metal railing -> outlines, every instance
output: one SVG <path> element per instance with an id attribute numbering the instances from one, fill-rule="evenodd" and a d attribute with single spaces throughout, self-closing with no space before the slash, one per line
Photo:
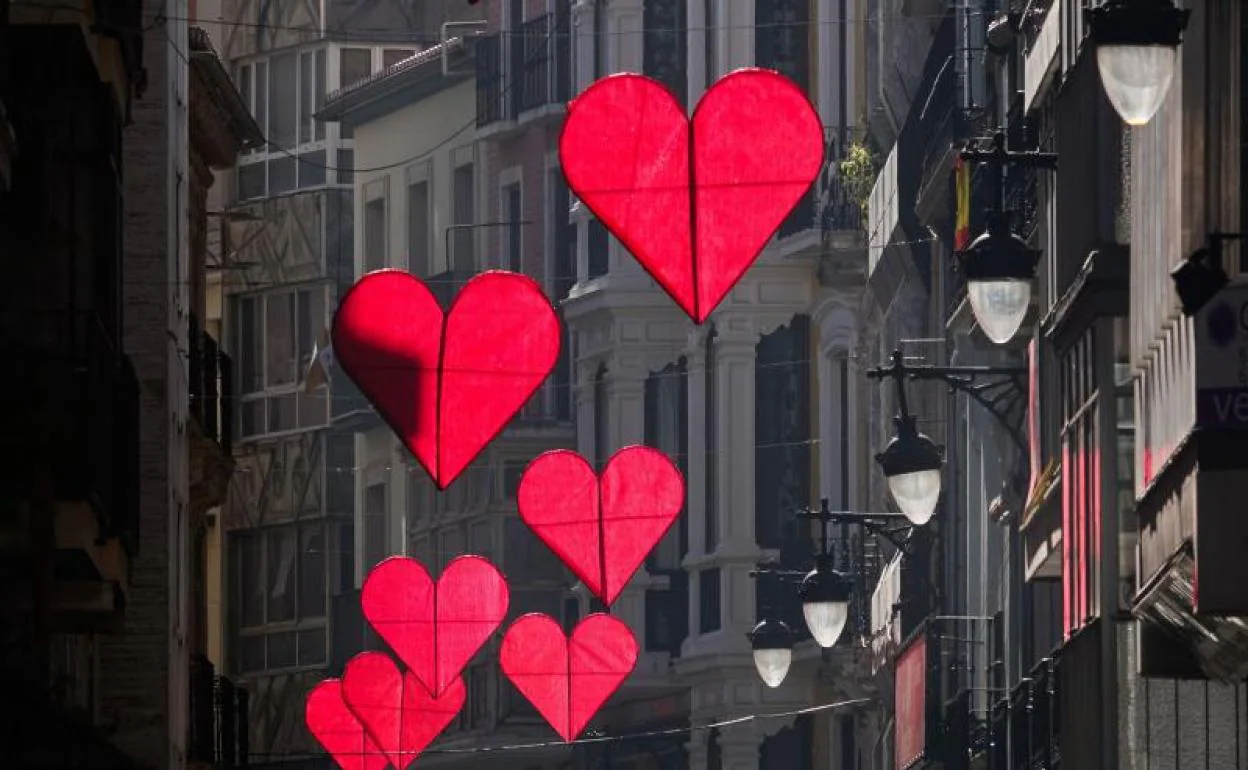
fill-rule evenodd
<path id="1" fill-rule="evenodd" d="M 231 372 L 232 359 L 221 350 L 215 338 L 200 328 L 197 317 L 191 314 L 189 333 L 189 411 L 207 437 L 218 442 L 225 453 L 229 454 L 232 448 L 233 428 L 230 404 L 234 396 Z"/>
<path id="2" fill-rule="evenodd" d="M 227 678 L 216 675 L 213 664 L 201 654 L 191 657 L 190 672 L 190 715 L 188 731 L 188 759 L 192 762 L 211 764 L 221 770 L 243 770 L 249 766 L 248 716 L 249 697 L 246 689 Z"/>
<path id="3" fill-rule="evenodd" d="M 779 238 L 786 238 L 816 228 L 822 233 L 859 230 L 864 227 L 861 210 L 848 189 L 840 170 L 840 164 L 847 158 L 851 146 L 867 144 L 868 134 L 867 129 L 843 126 L 825 128 L 825 166 L 819 177 L 778 230 Z"/>
<path id="4" fill-rule="evenodd" d="M 521 111 L 537 108 L 549 102 L 551 95 L 551 66 L 554 58 L 549 38 L 552 17 L 549 13 L 527 21 L 521 25 L 520 36 L 523 59 L 523 67 L 519 74 L 519 86 L 520 92 L 519 107 Z"/>
<path id="5" fill-rule="evenodd" d="M 515 120 L 520 113 L 547 105 L 567 102 L 572 96 L 572 58 L 570 26 L 567 13 L 559 15 L 547 14 L 522 22 L 518 32 L 508 35 L 500 32 L 476 39 L 477 95 L 477 126 L 481 127 L 504 120 Z"/>
<path id="6" fill-rule="evenodd" d="M 503 48 L 503 37 L 499 34 L 478 37 L 475 44 L 476 68 L 477 127 L 482 127 L 509 117 L 504 115 L 502 98 L 504 85 Z"/>

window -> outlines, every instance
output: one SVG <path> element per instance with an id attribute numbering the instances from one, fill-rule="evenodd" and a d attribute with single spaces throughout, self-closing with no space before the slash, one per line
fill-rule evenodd
<path id="1" fill-rule="evenodd" d="M 414 55 L 415 51 L 411 49 L 384 49 L 382 55 L 382 68 L 387 69 Z"/>
<path id="2" fill-rule="evenodd" d="M 453 209 L 453 220 L 455 225 L 475 225 L 475 187 L 474 164 L 466 163 L 455 168 L 452 181 Z M 476 271 L 475 246 L 476 231 L 469 227 L 462 227 L 454 232 L 453 242 L 453 255 L 449 255 L 450 269 L 457 272 L 472 273 Z"/>
<path id="3" fill-rule="evenodd" d="M 675 461 L 683 476 L 687 476 L 687 443 L 688 431 L 687 408 L 687 373 L 685 360 L 680 361 L 648 376 L 644 386 L 644 430 L 645 444 L 662 451 Z M 647 567 L 654 572 L 666 572 L 681 571 L 681 562 L 686 552 L 687 522 L 683 506 L 678 524 L 670 530 L 647 557 Z"/>
<path id="4" fill-rule="evenodd" d="M 717 20 L 716 7 L 719 0 L 704 0 L 704 18 L 705 22 L 704 41 L 704 64 L 706 76 L 706 88 L 710 88 L 716 80 L 717 68 L 717 48 L 716 44 L 717 26 Z"/>
<path id="5" fill-rule="evenodd" d="M 322 49 L 276 54 L 270 58 L 242 65 L 237 70 L 239 92 L 271 146 L 250 150 L 239 160 L 237 197 L 244 200 L 325 184 L 328 156 L 325 147 L 315 145 L 325 139 L 325 124 L 312 117 L 323 106 L 326 89 L 326 50 Z"/>
<path id="6" fill-rule="evenodd" d="M 365 273 L 384 268 L 388 263 L 387 228 L 387 209 L 388 179 L 383 179 L 368 185 L 365 192 L 366 199 L 364 210 L 363 268 Z"/>
<path id="7" fill-rule="evenodd" d="M 368 48 L 343 48 L 340 52 L 340 87 L 347 87 L 372 75 L 372 50 Z"/>
<path id="8" fill-rule="evenodd" d="M 233 533 L 230 540 L 231 590 L 239 609 L 236 616 L 234 668 L 240 673 L 304 666 L 322 666 L 326 659 L 327 562 L 324 524 L 292 525 Z"/>
<path id="9" fill-rule="evenodd" d="M 304 393 L 299 385 L 310 364 L 316 340 L 326 327 L 326 286 L 314 286 L 306 288 L 282 290 L 235 298 L 233 306 L 234 345 L 237 351 L 238 381 L 241 401 L 239 411 L 239 437 L 246 438 L 262 434 L 322 426 L 327 419 L 328 401 L 324 392 Z"/>
<path id="10" fill-rule="evenodd" d="M 386 530 L 387 489 L 384 483 L 368 485 L 365 490 L 363 517 L 364 539 L 364 561 L 366 572 L 388 556 Z"/>
<path id="11" fill-rule="evenodd" d="M 721 577 L 719 568 L 712 568 L 701 571 L 699 575 L 699 633 L 705 634 L 720 630 L 722 621 L 721 616 Z"/>
<path id="12" fill-rule="evenodd" d="M 609 262 L 609 249 L 610 237 L 605 225 L 595 218 L 588 221 L 588 279 L 594 279 L 607 274 Z"/>
<path id="13" fill-rule="evenodd" d="M 810 355 L 809 317 L 799 315 L 789 324 L 763 337 L 756 345 L 755 374 L 755 509 L 758 513 L 755 523 L 756 542 L 763 548 L 781 549 L 780 561 L 799 556 L 805 558 L 809 553 L 809 534 L 794 513 L 805 505 L 810 495 L 810 443 L 811 436 L 809 363 Z"/>
<path id="14" fill-rule="evenodd" d="M 1101 523 L 1100 495 L 1101 479 L 1101 440 L 1097 429 L 1100 409 L 1097 351 L 1099 327 L 1093 326 L 1061 357 L 1062 433 L 1061 437 L 1063 558 L 1062 582 L 1063 590 L 1063 627 L 1067 637 L 1100 613 L 1099 598 Z"/>
<path id="15" fill-rule="evenodd" d="M 593 394 L 594 466 L 600 474 L 608 459 L 609 445 L 609 408 L 607 387 L 606 385 L 607 369 L 604 364 L 597 371 L 593 385 Z"/>
<path id="16" fill-rule="evenodd" d="M 429 185 L 427 179 L 409 183 L 407 190 L 407 238 L 408 268 L 411 273 L 419 277 L 426 277 L 429 271 L 431 244 L 430 221 L 430 204 Z"/>
<path id="17" fill-rule="evenodd" d="M 596 80 L 606 75 L 608 70 L 607 57 L 607 45 L 608 41 L 606 13 L 606 0 L 594 0 L 593 35 L 593 53 L 594 79 Z"/>
<path id="18" fill-rule="evenodd" d="M 504 186 L 502 193 L 502 200 L 503 220 L 505 224 L 506 244 L 504 249 L 505 261 L 504 268 L 514 272 L 523 272 L 521 189 L 519 182 Z"/>
<path id="19" fill-rule="evenodd" d="M 810 54 L 809 0 L 755 0 L 755 59 L 757 66 L 776 70 L 789 78 L 804 91 L 809 92 L 811 87 Z"/>
<path id="20" fill-rule="evenodd" d="M 669 88 L 681 105 L 687 102 L 687 54 L 685 0 L 645 0 L 643 6 L 643 23 L 644 27 L 643 44 L 643 74 L 658 80 Z M 773 0 L 759 0 L 765 3 Z"/>

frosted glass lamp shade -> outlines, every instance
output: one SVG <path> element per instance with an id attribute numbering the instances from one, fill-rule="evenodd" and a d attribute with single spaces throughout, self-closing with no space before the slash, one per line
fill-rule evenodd
<path id="1" fill-rule="evenodd" d="M 904 473 L 888 477 L 888 483 L 891 494 L 904 515 L 916 526 L 922 526 L 931 519 L 940 496 L 942 482 L 940 469 L 929 469 Z"/>
<path id="2" fill-rule="evenodd" d="M 1027 279 L 1003 278 L 999 279 L 967 281 L 968 298 L 977 322 L 988 338 L 996 344 L 1004 344 L 1014 337 L 1020 328 L 1029 308 L 1031 296 L 1031 281 Z"/>
<path id="3" fill-rule="evenodd" d="M 792 662 L 792 649 L 755 649 L 753 653 L 754 662 L 761 679 L 769 688 L 777 688 L 782 684 L 786 677 Z"/>
<path id="4" fill-rule="evenodd" d="M 1164 45 L 1100 45 L 1097 50 L 1097 63 L 1105 93 L 1115 109 L 1126 123 L 1133 126 L 1145 125 L 1155 116 L 1164 100 L 1174 76 L 1178 49 Z"/>

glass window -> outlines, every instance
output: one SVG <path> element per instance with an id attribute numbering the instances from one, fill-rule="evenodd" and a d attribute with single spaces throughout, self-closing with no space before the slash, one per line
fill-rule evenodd
<path id="1" fill-rule="evenodd" d="M 346 87 L 367 77 L 371 74 L 372 58 L 372 50 L 367 48 L 343 48 L 340 52 L 340 87 Z"/>
<path id="2" fill-rule="evenodd" d="M 366 203 L 364 215 L 364 271 L 368 272 L 383 268 L 386 264 L 386 202 L 384 197 L 379 197 Z"/>
<path id="3" fill-rule="evenodd" d="M 258 300 L 254 297 L 243 297 L 238 300 L 236 321 L 238 333 L 236 347 L 238 357 L 239 375 L 241 392 L 246 393 L 260 391 L 264 387 L 261 365 L 261 344 L 263 338 L 258 325 L 257 306 Z"/>
<path id="4" fill-rule="evenodd" d="M 255 106 L 253 101 L 252 76 L 252 69 L 251 65 L 242 65 L 238 71 L 237 82 L 240 95 L 244 103 L 251 112 L 255 117 Z"/>
<path id="5" fill-rule="evenodd" d="M 595 218 L 590 220 L 588 224 L 588 278 L 592 279 L 603 276 L 608 272 L 609 256 L 609 233 L 603 224 Z"/>
<path id="6" fill-rule="evenodd" d="M 325 326 L 325 290 L 321 287 L 300 290 L 297 295 L 298 306 L 297 311 L 298 364 L 300 376 L 311 366 L 313 351 L 318 338 Z"/>
<path id="7" fill-rule="evenodd" d="M 268 125 L 268 94 L 269 86 L 267 62 L 262 61 L 255 63 L 255 93 L 254 97 L 255 113 L 255 119 L 257 124 L 267 141 L 273 141 L 271 135 L 271 129 Z"/>
<path id="8" fill-rule="evenodd" d="M 458 225 L 469 225 L 475 223 L 475 180 L 473 164 L 465 164 L 456 168 L 453 175 L 453 222 Z M 457 272 L 470 273 L 475 272 L 475 229 L 463 228 L 456 231 L 453 239 L 454 251 L 449 268 Z"/>
<path id="9" fill-rule="evenodd" d="M 249 533 L 235 535 L 238 583 L 240 600 L 240 625 L 244 628 L 258 627 L 264 624 L 264 581 L 262 573 L 262 560 L 261 541 L 256 535 Z"/>
<path id="10" fill-rule="evenodd" d="M 296 615 L 296 553 L 295 530 L 288 528 L 269 531 L 267 535 L 267 562 L 268 584 L 267 623 L 295 620 Z"/>
<path id="11" fill-rule="evenodd" d="M 313 140 L 313 123 L 315 79 L 313 74 L 314 56 L 313 52 L 305 52 L 300 55 L 299 90 L 299 129 L 298 140 L 301 144 Z"/>
<path id="12" fill-rule="evenodd" d="M 296 54 L 289 53 L 276 56 L 272 58 L 269 89 L 269 140 L 279 148 L 289 148 L 297 143 L 296 123 L 297 123 L 298 66 Z"/>
<path id="13" fill-rule="evenodd" d="M 326 50 L 322 48 L 315 51 L 315 66 L 314 111 L 319 112 L 324 106 L 326 91 Z M 319 120 L 314 122 L 315 139 L 319 141 L 325 138 L 325 123 Z"/>
<path id="14" fill-rule="evenodd" d="M 420 181 L 408 186 L 407 198 L 408 208 L 407 216 L 408 222 L 407 240 L 408 268 L 411 273 L 419 277 L 426 277 L 428 273 L 430 246 L 430 205 L 429 186 L 427 181 Z"/>
<path id="15" fill-rule="evenodd" d="M 297 377 L 297 364 L 295 328 L 295 313 L 294 294 L 290 293 L 272 294 L 265 298 L 265 318 L 264 341 L 267 350 L 266 363 L 266 383 L 268 387 L 280 386 L 293 384 Z"/>
<path id="16" fill-rule="evenodd" d="M 387 556 L 386 531 L 386 487 L 383 483 L 371 485 L 365 489 L 364 512 L 364 528 L 365 568 L 370 569 Z"/>
<path id="17" fill-rule="evenodd" d="M 349 185 L 353 183 L 353 172 L 354 166 L 353 149 L 338 149 L 337 154 L 336 170 L 337 176 L 337 183 L 341 185 Z"/>
<path id="18" fill-rule="evenodd" d="M 325 616 L 326 592 L 326 562 L 325 531 L 321 524 L 300 528 L 299 605 L 299 614 L 301 618 L 318 618 Z"/>
<path id="19" fill-rule="evenodd" d="M 415 51 L 411 49 L 383 49 L 383 68 L 388 68 L 414 55 Z"/>
<path id="20" fill-rule="evenodd" d="M 503 191 L 503 218 L 506 228 L 505 269 L 515 272 L 523 272 L 522 233 L 521 189 L 519 183 L 507 185 Z"/>

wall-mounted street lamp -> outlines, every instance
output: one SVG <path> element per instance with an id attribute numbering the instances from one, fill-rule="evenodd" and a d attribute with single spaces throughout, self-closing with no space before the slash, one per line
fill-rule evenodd
<path id="1" fill-rule="evenodd" d="M 1225 240 L 1238 240 L 1244 238 L 1245 234 L 1216 232 L 1208 234 L 1206 246 L 1192 253 L 1170 272 L 1184 315 L 1193 316 L 1210 300 L 1229 283 L 1229 278 L 1222 265 L 1222 245 Z"/>
<path id="2" fill-rule="evenodd" d="M 1029 248 L 1021 238 L 1010 231 L 1004 191 L 1004 166 L 1011 165 L 1050 169 L 1056 169 L 1056 154 L 1032 151 L 1014 152 L 1007 150 L 1005 132 L 997 132 L 986 151 L 971 147 L 961 152 L 963 160 L 994 166 L 997 171 L 995 180 L 997 209 L 988 215 L 988 228 L 959 255 L 960 267 L 966 282 L 968 299 L 977 322 L 988 338 L 996 344 L 1004 344 L 1016 335 L 1029 309 L 1039 252 Z"/>
<path id="3" fill-rule="evenodd" d="M 836 570 L 829 529 L 832 524 L 858 524 L 868 531 L 886 537 L 900 549 L 906 550 L 908 539 L 904 536 L 912 526 L 901 513 L 862 513 L 830 510 L 828 498 L 823 498 L 819 510 L 799 510 L 796 515 L 799 520 L 817 521 L 821 526 L 814 568 L 808 572 L 782 569 L 778 563 L 770 562 L 760 564 L 749 574 L 753 578 L 797 585 L 806 624 L 816 644 L 825 649 L 833 647 L 844 633 L 849 617 L 850 602 L 857 580 L 850 574 Z M 749 634 L 756 668 L 763 682 L 774 689 L 782 684 L 791 666 L 794 634 L 786 623 L 771 616 L 776 608 L 764 607 L 765 616 Z"/>
<path id="4" fill-rule="evenodd" d="M 906 364 L 901 350 L 894 350 L 889 365 L 869 370 L 866 375 L 871 379 L 891 379 L 896 383 L 899 413 L 895 419 L 897 433 L 877 458 L 895 502 L 912 524 L 921 526 L 931 519 L 940 497 L 943 452 L 932 440 L 917 431 L 915 417 L 909 413 L 905 390 L 906 380 L 938 380 L 972 398 L 998 419 L 1022 454 L 1028 452 L 1020 427 L 1010 417 L 1017 412 L 1026 391 L 1024 380 L 1026 370 L 1020 367 L 972 366 L 955 367 Z"/>
<path id="5" fill-rule="evenodd" d="M 1097 62 L 1103 86 L 1110 101 L 1123 120 L 1131 126 L 1147 124 L 1160 108 L 1172 81 L 1177 63 L 1177 52 L 1190 17 L 1190 10 L 1176 8 L 1172 0 L 1107 0 L 1098 7 L 1085 9 L 1085 19 L 1097 49 Z"/>

